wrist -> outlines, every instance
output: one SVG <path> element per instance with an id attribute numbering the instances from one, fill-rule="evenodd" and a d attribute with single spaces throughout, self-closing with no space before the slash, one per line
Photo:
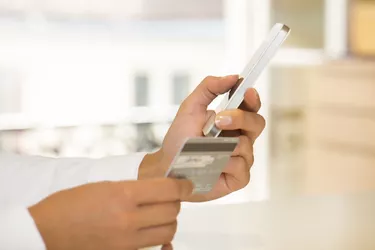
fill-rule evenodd
<path id="1" fill-rule="evenodd" d="M 140 165 L 138 173 L 138 180 L 156 178 L 163 177 L 166 171 L 167 170 L 163 168 L 163 162 L 162 164 L 163 158 L 163 154 L 162 150 L 156 151 L 158 152 L 148 154 L 145 156 Z"/>

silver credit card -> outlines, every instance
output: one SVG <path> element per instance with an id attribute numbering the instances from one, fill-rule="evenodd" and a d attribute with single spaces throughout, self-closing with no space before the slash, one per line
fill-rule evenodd
<path id="1" fill-rule="evenodd" d="M 188 139 L 174 159 L 166 175 L 167 177 L 171 178 L 188 179 L 192 181 L 194 185 L 194 193 L 204 194 L 211 191 L 217 182 L 224 169 L 228 163 L 232 154 L 239 142 L 239 138 L 227 138 L 223 137 L 215 138 L 206 138 L 192 138 Z"/>

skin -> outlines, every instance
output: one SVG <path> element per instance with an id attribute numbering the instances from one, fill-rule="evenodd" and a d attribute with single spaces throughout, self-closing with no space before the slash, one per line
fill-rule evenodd
<path id="1" fill-rule="evenodd" d="M 111 250 L 133 250 L 151 246 L 162 245 L 167 249 L 171 247 L 170 243 L 173 239 L 177 226 L 177 219 L 180 209 L 180 201 L 191 194 L 193 187 L 189 181 L 166 179 L 151 179 L 153 180 L 118 182 L 105 182 L 85 185 L 77 188 L 62 191 L 55 194 L 29 209 L 31 213 L 48 250 L 79 250 L 83 249 L 98 250 L 106 249 Z"/>
<path id="2" fill-rule="evenodd" d="M 265 121 L 263 117 L 257 113 L 261 106 L 260 98 L 255 89 L 248 89 L 245 95 L 244 102 L 239 109 L 225 111 L 216 115 L 216 125 L 225 131 L 222 136 L 240 137 L 240 143 L 233 153 L 230 161 L 224 170 L 218 182 L 212 191 L 205 195 L 193 195 L 186 200 L 192 202 L 204 202 L 217 199 L 239 190 L 247 186 L 250 180 L 250 169 L 254 162 L 253 151 L 253 146 L 256 140 L 265 128 Z M 168 132 L 164 140 L 162 148 L 157 152 L 147 156 L 141 165 L 139 175 L 139 179 L 146 179 L 164 175 L 177 152 L 184 142 L 186 138 L 203 136 L 202 130 L 208 118 L 214 111 L 207 111 L 208 105 L 220 94 L 226 93 L 235 85 L 238 79 L 237 75 L 223 77 L 215 77 L 211 76 L 204 79 L 191 95 L 182 104 L 175 119 Z"/>
<path id="3" fill-rule="evenodd" d="M 216 115 L 216 125 L 225 131 L 222 136 L 240 137 L 240 142 L 214 188 L 210 193 L 203 195 L 192 195 L 193 184 L 186 180 L 174 180 L 163 177 L 178 150 L 187 137 L 203 136 L 202 129 L 212 111 L 207 111 L 207 107 L 217 96 L 230 90 L 237 83 L 238 75 L 223 77 L 206 77 L 186 100 L 182 104 L 174 121 L 165 138 L 161 149 L 155 153 L 146 155 L 140 166 L 139 171 L 138 181 L 115 182 L 104 182 L 85 185 L 56 193 L 28 209 L 39 230 L 48 250 L 83 250 L 87 249 L 94 250 L 98 249 L 117 250 L 133 250 L 151 246 L 162 245 L 164 250 L 174 249 L 171 244 L 177 228 L 177 217 L 180 211 L 180 205 L 182 201 L 196 202 L 204 202 L 220 198 L 245 187 L 250 182 L 250 169 L 254 162 L 253 151 L 254 142 L 262 132 L 265 126 L 265 121 L 263 117 L 257 114 L 261 106 L 259 96 L 254 89 L 250 89 L 246 92 L 244 102 L 239 109 L 226 111 Z"/>

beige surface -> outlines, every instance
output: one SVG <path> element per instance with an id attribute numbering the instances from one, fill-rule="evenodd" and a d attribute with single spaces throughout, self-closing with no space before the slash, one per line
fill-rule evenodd
<path id="1" fill-rule="evenodd" d="M 317 109 L 311 108 L 308 114 L 306 124 L 306 141 L 309 146 L 319 147 L 320 145 L 330 143 L 338 145 L 346 145 L 354 150 L 357 148 L 362 150 L 360 151 L 368 151 L 369 155 L 371 150 L 375 157 L 375 109 L 374 112 L 374 117 L 368 116 L 363 116 L 356 114 L 351 115 L 346 113 L 340 109 L 333 109 L 325 108 Z"/>
<path id="2" fill-rule="evenodd" d="M 350 151 L 338 150 L 323 147 L 319 149 L 318 148 L 309 150 L 306 154 L 306 165 L 305 178 L 303 184 L 303 193 L 308 194 L 336 194 L 345 193 L 349 194 L 354 192 L 371 190 L 375 190 L 375 157 L 371 157 Z"/>
<path id="3" fill-rule="evenodd" d="M 355 3 L 353 3 L 350 9 L 350 19 L 351 17 L 350 26 L 351 31 L 350 33 L 350 37 L 351 51 L 358 55 L 371 56 L 375 56 L 375 35 L 374 31 L 375 27 L 375 3 L 372 1 L 351 1 Z"/>
<path id="4" fill-rule="evenodd" d="M 308 87 L 308 95 L 304 112 L 305 116 L 304 129 L 304 163 L 301 167 L 305 169 L 303 177 L 305 181 L 302 190 L 309 194 L 337 194 L 368 190 L 375 187 L 375 62 L 349 59 L 325 63 L 325 65 L 312 69 L 306 79 Z"/>
<path id="5" fill-rule="evenodd" d="M 367 109 L 375 108 L 375 61 L 349 60 L 342 60 L 330 62 L 319 67 L 313 68 L 306 74 L 305 79 L 308 89 L 307 104 L 312 107 L 321 107 L 326 108 L 335 107 L 345 109 L 349 109 L 348 112 L 354 110 L 362 109 L 363 112 Z M 371 114 L 375 117 L 375 112 Z"/>
<path id="6" fill-rule="evenodd" d="M 179 224 L 180 229 L 174 242 L 176 250 L 229 250 L 276 250 L 292 250 L 296 249 L 313 250 L 366 250 L 375 249 L 375 240 L 374 236 L 375 228 L 375 193 L 370 193 L 351 196 L 299 197 L 238 205 L 195 207 L 188 207 L 182 211 Z"/>
<path id="7" fill-rule="evenodd" d="M 184 204 L 179 219 L 179 228 L 173 244 L 176 250 L 291 250 L 375 250 L 375 187 L 369 191 L 352 191 L 348 192 L 344 189 L 338 190 L 330 194 L 306 195 L 305 185 L 306 181 L 306 168 L 299 159 L 280 159 L 272 160 L 271 173 L 274 177 L 272 183 L 271 191 L 273 194 L 270 200 L 242 204 L 224 205 Z M 319 170 L 320 174 L 327 171 Z M 368 177 L 358 176 L 362 179 Z M 358 175 L 352 177 L 356 179 Z"/>

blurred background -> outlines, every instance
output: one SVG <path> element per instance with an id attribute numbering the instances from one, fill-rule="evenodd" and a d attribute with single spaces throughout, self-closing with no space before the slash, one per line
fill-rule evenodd
<path id="1" fill-rule="evenodd" d="M 276 22 L 285 23 L 293 29 L 290 37 L 257 84 L 263 103 L 262 113 L 268 121 L 267 129 L 255 146 L 256 161 L 252 174 L 252 183 L 244 190 L 226 199 L 226 202 L 246 201 L 291 195 L 352 192 L 357 192 L 375 188 L 375 111 L 375 63 L 372 59 L 375 54 L 375 1 L 345 0 L 136 0 L 0 0 L 0 150 L 22 154 L 55 157 L 102 157 L 142 151 L 151 151 L 158 148 L 181 102 L 199 83 L 206 75 L 221 75 L 241 72 L 245 64 Z"/>

